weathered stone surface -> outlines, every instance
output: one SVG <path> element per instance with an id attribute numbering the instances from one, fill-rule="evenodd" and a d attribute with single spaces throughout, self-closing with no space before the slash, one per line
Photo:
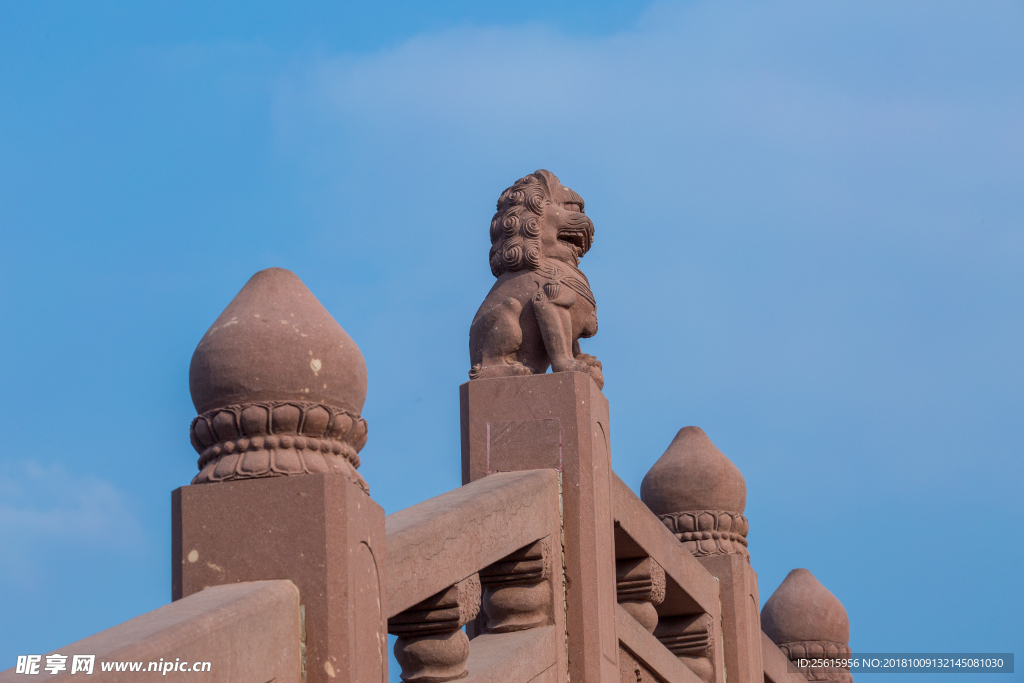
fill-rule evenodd
<path id="1" fill-rule="evenodd" d="M 762 658 L 764 673 L 764 683 L 807 683 L 807 678 L 797 671 L 786 655 L 767 635 L 762 632 L 761 637 Z"/>
<path id="2" fill-rule="evenodd" d="M 678 658 L 637 622 L 626 610 L 619 606 L 616 615 L 618 636 L 620 643 L 620 657 L 625 653 L 626 659 L 619 662 L 621 683 L 669 681 L 684 683 L 698 683 L 702 680 L 694 673 Z"/>
<path id="3" fill-rule="evenodd" d="M 556 472 L 542 470 L 499 474 L 467 485 L 392 514 L 386 518 L 387 558 L 386 566 L 388 617 L 393 616 L 505 557 L 512 550 L 529 546 L 536 540 L 559 534 L 558 477 Z"/>
<path id="4" fill-rule="evenodd" d="M 615 522 L 615 549 L 617 559 L 651 557 L 656 558 L 666 575 L 665 599 L 656 609 L 661 618 L 699 613 L 719 614 L 719 584 L 681 544 L 678 540 L 621 479 L 613 473 L 612 480 L 612 497 Z"/>
<path id="5" fill-rule="evenodd" d="M 386 601 L 382 568 L 385 563 L 384 511 L 359 487 L 344 477 L 315 474 L 179 487 L 172 495 L 172 526 L 173 596 L 179 600 L 211 586 L 264 579 L 290 579 L 299 589 L 305 615 L 307 683 L 325 683 L 336 678 L 357 683 L 387 683 Z"/>
<path id="6" fill-rule="evenodd" d="M 528 681 L 532 683 L 563 683 L 566 679 L 558 674 L 565 667 L 560 665 L 560 660 L 564 655 L 565 632 L 557 626 L 546 626 L 532 629 L 502 633 L 490 633 L 479 635 L 472 640 L 470 654 L 466 664 L 469 675 L 464 683 L 505 683 L 509 681 Z"/>
<path id="7" fill-rule="evenodd" d="M 762 629 L 775 643 L 822 640 L 847 644 L 850 636 L 849 620 L 845 609 L 839 600 L 806 569 L 799 568 L 791 571 L 765 604 L 762 614 Z"/>
<path id="8" fill-rule="evenodd" d="M 757 575 L 747 560 L 737 554 L 727 553 L 703 556 L 697 559 L 704 568 L 719 580 L 719 592 L 721 603 L 723 650 L 727 678 L 730 683 L 762 683 L 763 671 L 760 646 L 761 631 L 758 607 L 759 597 Z"/>
<path id="9" fill-rule="evenodd" d="M 481 626 L 484 633 L 505 633 L 530 629 L 554 624 L 551 562 L 553 537 L 543 539 L 508 555 L 481 571 L 480 576 L 483 589 L 483 608 L 485 618 Z"/>
<path id="10" fill-rule="evenodd" d="M 229 304 L 202 338 L 193 355 L 189 375 L 190 389 L 196 410 L 201 413 L 230 404 L 277 400 L 296 400 L 322 403 L 358 414 L 366 399 L 367 379 L 365 361 L 356 344 L 294 273 L 280 268 L 269 268 L 255 274 Z"/>
<path id="11" fill-rule="evenodd" d="M 651 558 L 639 558 L 621 559 L 616 561 L 617 598 L 620 606 L 636 619 L 647 630 L 653 633 L 658 623 L 658 614 L 655 606 L 664 602 L 666 585 L 665 572 L 659 564 Z"/>
<path id="12" fill-rule="evenodd" d="M 718 630 L 715 625 L 715 620 L 707 613 L 659 620 L 654 634 L 663 645 L 683 662 L 706 683 L 711 683 L 715 676 L 715 641 L 718 636 Z"/>
<path id="13" fill-rule="evenodd" d="M 477 616 L 481 602 L 480 578 L 475 574 L 388 619 L 389 633 L 398 636 L 394 648 L 395 656 L 402 668 L 401 678 L 408 683 L 442 683 L 467 677 L 466 662 L 470 651 L 468 638 L 462 627 Z"/>
<path id="14" fill-rule="evenodd" d="M 594 225 L 584 212 L 584 200 L 547 170 L 539 170 L 519 180 L 501 194 L 491 225 L 490 266 L 497 280 L 475 316 L 470 331 L 471 379 L 478 379 L 544 373 L 550 365 L 554 372 L 576 371 L 591 375 L 600 389 L 604 381 L 600 361 L 580 350 L 579 339 L 594 336 L 598 328 L 595 299 L 586 276 L 578 269 L 579 259 L 588 252 L 593 242 Z"/>

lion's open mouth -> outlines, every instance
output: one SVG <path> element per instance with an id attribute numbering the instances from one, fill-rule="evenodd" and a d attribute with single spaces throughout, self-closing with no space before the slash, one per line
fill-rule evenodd
<path id="1" fill-rule="evenodd" d="M 577 258 L 585 254 L 589 248 L 590 244 L 590 240 L 589 236 L 585 230 L 561 230 L 558 234 L 557 239 L 571 246 Z"/>

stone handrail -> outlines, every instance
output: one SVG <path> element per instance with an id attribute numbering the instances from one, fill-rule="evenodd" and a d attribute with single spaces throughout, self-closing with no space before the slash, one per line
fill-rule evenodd
<path id="1" fill-rule="evenodd" d="M 357 469 L 368 432 L 361 414 L 366 396 L 366 363 L 354 342 L 293 273 L 273 268 L 256 274 L 204 335 L 193 356 L 189 387 L 196 410 L 190 438 L 200 458 L 193 484 L 172 491 L 172 597 L 176 602 L 53 653 L 45 665 L 36 654 L 19 662 L 60 679 L 83 670 L 59 666 L 64 655 L 95 655 L 97 681 L 153 678 L 206 661 L 204 680 L 272 680 L 278 683 L 382 683 L 388 680 L 387 633 L 397 636 L 394 649 L 405 683 L 513 683 L 616 682 L 807 683 L 786 660 L 813 642 L 848 653 L 848 620 L 840 602 L 805 569 L 793 570 L 762 610 L 747 545 L 746 485 L 739 471 L 698 427 L 683 427 L 644 479 L 642 501 L 612 472 L 609 410 L 600 362 L 579 350 L 577 339 L 597 332 L 593 293 L 573 263 L 544 265 L 545 284 L 537 292 L 538 254 L 503 239 L 537 239 L 546 207 L 559 204 L 575 217 L 565 230 L 577 261 L 594 237 L 580 197 L 541 170 L 505 191 L 492 230 L 492 269 L 522 269 L 492 290 L 471 329 L 472 381 L 460 385 L 462 487 L 386 517 Z M 801 617 L 816 604 L 829 605 L 828 617 L 806 632 Z M 104 666 L 110 662 L 147 664 L 146 669 Z M 11 669 L 0 674 L 0 682 L 21 678 Z"/>
<path id="2" fill-rule="evenodd" d="M 661 680 L 670 681 L 674 683 L 701 683 L 701 679 L 686 666 L 653 635 L 646 630 L 634 617 L 619 605 L 617 612 L 617 631 L 620 643 L 642 665 L 649 670 L 656 673 Z"/>
<path id="3" fill-rule="evenodd" d="M 482 634 L 472 640 L 466 667 L 469 673 L 463 683 L 563 683 L 558 679 L 556 662 L 560 653 L 559 640 L 564 641 L 564 632 L 560 634 L 554 625 L 527 630 L 498 634 Z"/>
<path id="4" fill-rule="evenodd" d="M 44 654 L 33 673 L 42 673 L 47 681 L 76 681 L 71 675 L 86 674 L 92 683 L 110 683 L 124 681 L 167 681 L 167 672 L 194 674 L 204 681 L 274 681 L 278 683 L 298 683 L 303 680 L 299 591 L 291 581 L 274 580 L 231 584 L 209 588 L 49 653 L 67 658 L 61 662 L 65 668 L 54 675 L 44 670 L 49 660 Z M 75 655 L 95 655 L 91 670 L 74 670 Z M 13 683 L 25 677 L 10 669 L 0 673 L 0 681 Z"/>
<path id="5" fill-rule="evenodd" d="M 385 566 L 387 601 L 387 616 L 391 618 L 433 595 L 476 573 L 513 552 L 558 531 L 558 474 L 550 469 L 497 474 L 459 488 L 387 516 L 385 522 L 386 541 Z"/>
<path id="6" fill-rule="evenodd" d="M 615 533 L 616 560 L 649 556 L 663 568 L 666 579 L 665 600 L 656 608 L 660 618 L 697 613 L 718 614 L 719 606 L 718 585 L 714 577 L 688 552 L 681 545 L 676 538 L 623 481 L 613 473 L 612 492 L 612 508 L 616 526 Z"/>
<path id="7" fill-rule="evenodd" d="M 406 682 L 438 683 L 467 677 L 473 681 L 521 683 L 556 673 L 560 650 L 564 649 L 564 632 L 556 628 L 555 610 L 563 611 L 562 602 L 558 473 L 553 470 L 527 470 L 493 475 L 388 516 L 385 521 L 386 551 L 385 571 L 388 630 L 399 637 L 394 650 Z M 467 623 L 474 638 L 471 645 L 462 629 Z"/>

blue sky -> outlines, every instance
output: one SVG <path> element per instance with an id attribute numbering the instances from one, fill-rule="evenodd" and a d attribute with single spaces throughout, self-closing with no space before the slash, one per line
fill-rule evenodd
<path id="1" fill-rule="evenodd" d="M 390 513 L 459 485 L 458 385 L 467 378 L 467 326 L 490 284 L 487 227 L 499 192 L 525 173 L 548 167 L 584 197 L 598 234 L 583 264 L 598 299 L 601 332 L 583 347 L 604 362 L 615 469 L 634 489 L 680 427 L 699 424 L 747 477 L 751 552 L 764 602 L 792 567 L 807 567 L 845 603 L 857 651 L 1020 651 L 1024 429 L 1024 7 L 1018 2 L 957 3 L 887 2 L 480 3 L 343 3 L 253 7 L 246 3 L 3 3 L 0 37 L 0 387 L 6 427 L 0 455 L 0 669 L 20 654 L 47 651 L 167 603 L 170 596 L 170 491 L 195 475 L 187 375 L 190 356 L 201 335 L 254 271 L 274 265 L 295 270 L 361 347 L 368 363 L 370 436 L 361 467 L 376 500 Z"/>

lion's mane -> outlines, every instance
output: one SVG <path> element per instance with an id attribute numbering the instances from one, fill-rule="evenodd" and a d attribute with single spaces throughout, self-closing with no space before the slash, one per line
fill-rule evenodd
<path id="1" fill-rule="evenodd" d="M 497 211 L 492 219 L 490 227 L 491 246 L 489 260 L 491 271 L 495 277 L 526 268 L 537 271 L 544 257 L 541 249 L 540 220 L 546 203 L 551 200 L 551 182 L 558 182 L 550 172 L 539 171 L 522 178 L 502 192 L 497 202 Z M 571 201 L 577 202 L 582 211 L 584 204 L 583 199 L 569 188 L 565 188 L 569 193 Z"/>

